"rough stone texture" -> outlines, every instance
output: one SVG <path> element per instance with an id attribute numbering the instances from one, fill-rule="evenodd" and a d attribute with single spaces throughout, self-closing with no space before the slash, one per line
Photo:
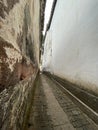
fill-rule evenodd
<path id="1" fill-rule="evenodd" d="M 39 63 L 39 55 L 40 35 L 40 26 L 41 16 L 40 11 L 43 11 L 42 7 L 40 6 L 41 4 L 39 0 L 0 0 L 0 130 L 16 130 L 20 129 L 21 130 L 25 128 L 22 128 L 27 112 L 27 108 L 29 107 L 30 101 L 31 93 L 33 89 L 33 83 L 36 76 L 37 70 Z M 24 80 L 22 81 L 19 80 Z"/>
<path id="2" fill-rule="evenodd" d="M 19 0 L 1 0 L 0 3 L 0 16 L 3 18 L 5 18 L 5 11 L 8 15 L 9 12 L 18 1 L 19 3 Z"/>
<path id="3" fill-rule="evenodd" d="M 34 86 L 33 88 L 35 77 L 36 79 L 36 74 L 31 77 L 22 81 L 14 86 L 14 89 L 13 86 L 8 88 L 9 89 L 6 89 L 0 93 L 0 130 L 20 130 L 24 129 L 24 124 L 26 120 L 27 115 L 26 114 L 28 113 L 32 97 L 32 94 L 34 90 Z"/>
<path id="4" fill-rule="evenodd" d="M 29 3 L 28 0 L 3 0 L 1 1 L 0 2 L 0 51 L 0 91 L 1 91 L 8 86 L 15 84 L 20 80 L 33 73 L 35 65 L 36 66 L 38 66 L 39 62 L 39 54 L 40 34 L 40 23 L 39 25 L 40 19 L 40 2 L 37 0 L 29 0 Z M 24 76 L 20 77 L 22 76 L 20 75 L 26 75 Z M 24 60 L 25 58 L 25 62 L 24 64 Z"/>

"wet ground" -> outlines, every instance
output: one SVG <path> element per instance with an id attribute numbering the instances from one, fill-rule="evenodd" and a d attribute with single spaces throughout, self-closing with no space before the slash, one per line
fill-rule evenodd
<path id="1" fill-rule="evenodd" d="M 87 115 L 82 112 L 78 106 L 62 91 L 61 90 L 51 79 L 44 75 L 40 75 L 39 78 L 38 84 L 36 87 L 36 89 L 34 99 L 34 103 L 33 103 L 31 111 L 29 120 L 28 121 L 28 130 L 98 130 L 98 125 L 93 122 Z"/>

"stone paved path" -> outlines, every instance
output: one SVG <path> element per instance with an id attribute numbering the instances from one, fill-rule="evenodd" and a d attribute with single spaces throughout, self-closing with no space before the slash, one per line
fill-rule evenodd
<path id="1" fill-rule="evenodd" d="M 90 119 L 79 109 L 77 105 L 76 105 L 68 98 L 66 94 L 65 94 L 59 89 L 55 83 L 45 76 L 41 75 L 39 79 L 39 83 L 37 87 L 36 88 L 35 96 L 34 100 L 34 104 L 33 104 L 31 112 L 29 121 L 28 122 L 28 130 L 98 130 L 98 126 Z"/>

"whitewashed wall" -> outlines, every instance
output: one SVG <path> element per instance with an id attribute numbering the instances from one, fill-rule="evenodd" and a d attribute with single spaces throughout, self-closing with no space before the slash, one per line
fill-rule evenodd
<path id="1" fill-rule="evenodd" d="M 50 39 L 48 35 L 46 36 L 45 45 L 45 50 L 47 45 L 48 47 L 49 41 L 51 41 L 51 49 L 49 46 L 49 50 L 47 52 L 45 51 L 43 58 L 43 62 L 47 62 L 43 64 L 43 68 L 45 67 L 52 71 L 55 74 L 72 82 L 82 86 L 87 89 L 91 90 L 97 93 L 98 93 L 98 0 L 58 0 L 57 3 L 52 21 L 50 29 L 48 33 L 50 32 L 51 34 Z M 50 49 L 52 50 L 52 56 L 50 56 L 51 60 L 50 61 L 48 53 Z M 51 61 L 51 64 L 48 62 Z"/>
<path id="2" fill-rule="evenodd" d="M 42 62 L 43 66 L 42 64 L 43 70 L 44 70 L 50 71 L 51 73 L 51 69 L 52 63 L 51 64 L 52 60 L 51 62 L 52 59 L 52 40 L 51 42 L 52 38 L 51 35 L 51 31 L 49 31 L 48 30 L 47 35 L 45 39 L 44 50 L 43 63 Z"/>

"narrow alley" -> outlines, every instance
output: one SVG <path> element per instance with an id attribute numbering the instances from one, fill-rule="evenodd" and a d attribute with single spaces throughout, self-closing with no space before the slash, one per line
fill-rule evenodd
<path id="1" fill-rule="evenodd" d="M 0 0 L 0 130 L 98 130 L 98 0 Z"/>
<path id="2" fill-rule="evenodd" d="M 34 101 L 31 110 L 30 117 L 28 123 L 28 130 L 98 130 L 98 125 L 96 124 L 82 111 L 81 110 L 69 97 L 69 96 L 60 89 L 57 84 L 44 74 L 40 74 L 38 83 L 37 84 L 35 92 Z"/>

